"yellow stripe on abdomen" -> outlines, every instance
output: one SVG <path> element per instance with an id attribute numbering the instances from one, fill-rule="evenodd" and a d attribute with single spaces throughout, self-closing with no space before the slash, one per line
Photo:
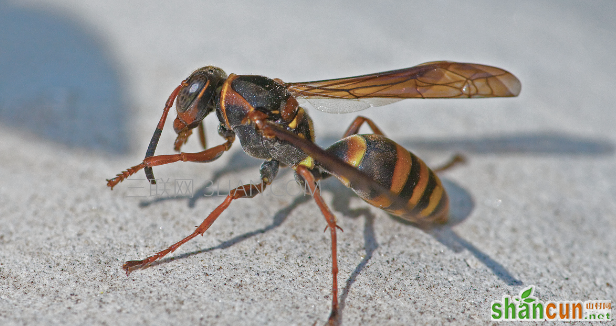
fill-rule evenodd
<path id="1" fill-rule="evenodd" d="M 347 142 L 348 147 L 345 159 L 346 163 L 347 163 L 357 168 L 361 163 L 365 155 L 367 146 L 364 138 L 357 135 L 355 136 L 348 137 Z"/>
<path id="2" fill-rule="evenodd" d="M 390 191 L 398 195 L 402 190 L 406 183 L 408 179 L 412 164 L 411 156 L 410 152 L 401 146 L 396 143 L 397 156 Z"/>

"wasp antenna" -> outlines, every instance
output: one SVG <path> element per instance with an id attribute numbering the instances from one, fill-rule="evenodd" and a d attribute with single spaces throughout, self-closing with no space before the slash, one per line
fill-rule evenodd
<path id="1" fill-rule="evenodd" d="M 156 148 L 163 130 L 167 117 L 169 110 L 172 106 L 181 88 L 187 85 L 187 81 L 185 79 L 180 85 L 176 87 L 169 97 L 165 105 L 163 113 L 155 131 L 152 137 L 146 152 L 145 159 L 154 156 Z M 155 178 L 151 167 L 145 167 L 144 170 L 147 178 L 151 184 L 155 184 Z"/>

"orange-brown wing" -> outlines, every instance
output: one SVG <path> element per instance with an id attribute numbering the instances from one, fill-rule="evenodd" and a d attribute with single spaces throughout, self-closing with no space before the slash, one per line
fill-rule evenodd
<path id="1" fill-rule="evenodd" d="M 356 100 L 367 103 L 366 107 L 360 109 L 387 104 L 397 100 L 408 98 L 462 98 L 485 97 L 509 97 L 518 95 L 521 88 L 520 81 L 512 74 L 500 68 L 477 64 L 440 61 L 426 63 L 410 68 L 353 77 L 309 82 L 289 83 L 285 84 L 289 91 L 298 98 L 304 98 L 313 103 L 312 99 L 347 99 Z M 333 110 L 350 112 L 358 109 Z"/>

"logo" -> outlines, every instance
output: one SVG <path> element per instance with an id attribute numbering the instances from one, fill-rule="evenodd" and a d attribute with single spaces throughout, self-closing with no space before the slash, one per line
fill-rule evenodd
<path id="1" fill-rule="evenodd" d="M 512 297 L 504 294 L 501 301 L 493 301 L 491 305 L 491 320 L 496 321 L 611 321 L 611 300 L 571 301 L 553 301 L 543 302 L 533 295 L 534 291 L 533 285 L 522 290 L 518 296 Z"/>
<path id="2" fill-rule="evenodd" d="M 225 197 L 233 191 L 243 192 L 251 196 L 261 192 L 264 196 L 270 196 L 281 197 L 285 196 L 314 195 L 314 192 L 320 192 L 321 186 L 321 180 L 316 181 L 317 185 L 315 190 L 311 191 L 307 184 L 301 185 L 294 180 L 289 180 L 285 183 L 278 182 L 266 186 L 261 179 L 256 183 L 250 180 L 248 184 L 257 185 L 261 184 L 261 191 L 251 188 L 247 190 L 243 189 L 244 182 L 240 180 L 235 183 L 228 179 L 228 185 L 223 184 L 223 189 L 219 182 L 215 182 L 211 180 L 206 180 L 205 184 L 197 191 L 197 195 L 207 197 L 221 196 Z M 128 186 L 130 192 L 126 197 L 179 197 L 179 196 L 192 198 L 195 193 L 192 179 L 179 179 L 173 180 L 169 179 L 156 179 L 156 184 L 149 184 L 149 190 L 144 186 Z M 142 183 L 146 179 L 126 179 L 126 181 L 138 181 Z M 140 189 L 139 193 L 133 189 Z M 225 185 L 227 189 L 224 189 Z"/>

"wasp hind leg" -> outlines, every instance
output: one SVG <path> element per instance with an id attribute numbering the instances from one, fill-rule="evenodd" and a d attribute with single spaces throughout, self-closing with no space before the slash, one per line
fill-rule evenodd
<path id="1" fill-rule="evenodd" d="M 358 134 L 359 130 L 364 123 L 367 123 L 372 130 L 373 134 L 380 135 L 384 136 L 383 132 L 376 125 L 371 119 L 361 116 L 357 116 L 348 128 L 342 137 L 343 138 L 354 135 Z M 326 179 L 332 176 L 329 172 L 323 171 L 320 177 L 322 179 Z M 301 184 L 299 180 L 297 181 Z"/>
<path id="2" fill-rule="evenodd" d="M 373 132 L 373 134 L 380 135 L 384 135 L 382 131 L 378 128 L 374 122 L 370 119 L 362 116 L 357 116 L 349 127 L 343 136 L 343 138 L 353 135 L 357 134 L 362 125 L 366 123 L 369 125 Z M 462 154 L 455 154 L 449 161 L 438 167 L 433 169 L 432 168 L 433 172 L 439 173 L 448 170 L 453 167 L 459 164 L 467 162 L 465 158 Z"/>
<path id="3" fill-rule="evenodd" d="M 380 135 L 384 135 L 383 133 L 376 125 L 371 119 L 361 116 L 357 116 L 355 119 L 344 134 L 343 137 L 344 138 L 348 136 L 353 135 L 358 133 L 361 126 L 365 123 L 369 125 L 372 130 L 374 134 Z"/>
<path id="4" fill-rule="evenodd" d="M 340 317 L 338 309 L 338 288 L 337 277 L 338 273 L 337 258 L 337 240 L 336 229 L 343 230 L 338 226 L 336 224 L 336 219 L 335 217 L 319 193 L 315 177 L 309 169 L 300 165 L 296 169 L 296 173 L 304 180 L 314 199 L 320 209 L 326 220 L 327 224 L 326 230 L 329 228 L 331 236 L 332 264 L 332 309 L 328 321 L 328 325 L 338 325 Z"/>
<path id="5" fill-rule="evenodd" d="M 432 169 L 433 172 L 438 173 L 448 170 L 457 165 L 462 164 L 466 162 L 466 158 L 461 154 L 455 154 L 449 161 L 438 167 Z"/>

